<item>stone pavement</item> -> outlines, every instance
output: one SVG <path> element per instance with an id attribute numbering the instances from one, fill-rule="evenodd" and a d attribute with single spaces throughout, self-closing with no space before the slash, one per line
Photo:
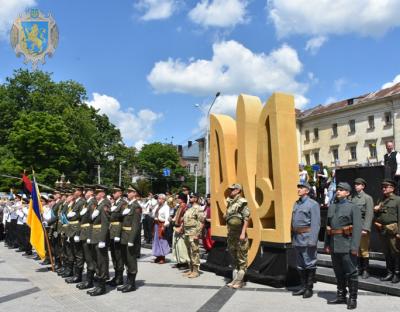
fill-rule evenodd
<path id="1" fill-rule="evenodd" d="M 277 289 L 262 285 L 250 283 L 242 290 L 232 290 L 224 286 L 226 282 L 224 278 L 208 272 L 203 272 L 200 278 L 194 279 L 185 278 L 181 276 L 182 272 L 171 268 L 171 263 L 160 265 L 152 263 L 151 250 L 142 248 L 142 256 L 139 260 L 139 272 L 137 280 L 138 291 L 124 294 L 108 287 L 108 294 L 97 297 L 91 297 L 84 291 L 80 291 L 73 285 L 68 285 L 59 277 L 55 273 L 48 271 L 36 261 L 24 257 L 12 250 L 5 248 L 0 242 L 0 311 L 15 312 L 22 311 L 26 312 L 103 311 L 172 311 L 176 312 L 183 311 L 277 311 L 281 312 L 290 311 L 347 311 L 345 305 L 335 306 L 328 306 L 325 301 L 335 296 L 335 285 L 320 283 L 315 284 L 316 294 L 310 299 L 306 300 L 297 297 L 293 297 L 287 289 Z M 361 291 L 358 302 L 360 311 L 400 311 L 400 298 Z"/>

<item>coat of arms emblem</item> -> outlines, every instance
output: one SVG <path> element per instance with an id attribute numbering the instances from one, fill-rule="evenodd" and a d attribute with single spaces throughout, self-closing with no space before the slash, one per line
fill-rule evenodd
<path id="1" fill-rule="evenodd" d="M 54 19 L 50 14 L 46 17 L 37 9 L 31 9 L 16 19 L 13 24 L 10 35 L 11 44 L 17 56 L 19 57 L 23 55 L 25 64 L 31 62 L 34 69 L 37 67 L 38 62 L 44 64 L 46 55 L 51 57 L 54 53 L 58 43 L 58 29 Z"/>

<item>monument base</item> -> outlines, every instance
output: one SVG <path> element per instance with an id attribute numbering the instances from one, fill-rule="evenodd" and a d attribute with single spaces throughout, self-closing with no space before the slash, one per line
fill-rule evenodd
<path id="1" fill-rule="evenodd" d="M 260 247 L 256 258 L 248 269 L 244 280 L 267 285 L 274 287 L 286 287 L 300 284 L 299 276 L 296 269 L 296 261 L 295 250 L 290 245 L 280 244 L 265 244 Z M 221 238 L 217 238 L 215 244 L 209 253 L 206 262 L 201 265 L 202 270 L 213 272 L 220 276 L 224 276 L 228 278 L 232 278 L 232 259 L 227 248 L 226 240 Z"/>

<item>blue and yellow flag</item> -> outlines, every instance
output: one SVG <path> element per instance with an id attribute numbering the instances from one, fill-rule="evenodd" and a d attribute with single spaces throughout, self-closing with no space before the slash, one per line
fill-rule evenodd
<path id="1" fill-rule="evenodd" d="M 41 214 L 43 209 L 41 203 L 39 190 L 35 178 L 32 184 L 32 190 L 27 221 L 27 223 L 31 230 L 30 237 L 30 243 L 34 248 L 41 259 L 44 259 L 46 254 L 45 247 L 45 236 L 44 229 L 42 223 L 42 218 Z"/>

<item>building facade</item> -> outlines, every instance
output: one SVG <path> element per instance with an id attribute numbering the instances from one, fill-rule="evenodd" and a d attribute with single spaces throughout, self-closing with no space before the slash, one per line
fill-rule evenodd
<path id="1" fill-rule="evenodd" d="M 385 143 L 392 140 L 396 146 L 400 148 L 400 136 L 396 135 L 400 129 L 400 83 L 389 88 L 384 89 L 361 96 L 323 106 L 321 105 L 304 111 L 297 114 L 297 130 L 299 163 L 311 165 L 321 161 L 326 167 L 340 167 L 377 164 L 383 161 L 383 157 L 386 152 Z"/>

